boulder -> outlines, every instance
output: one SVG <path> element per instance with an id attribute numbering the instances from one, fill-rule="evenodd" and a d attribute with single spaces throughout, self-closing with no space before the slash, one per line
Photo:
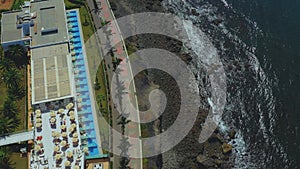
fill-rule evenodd
<path id="1" fill-rule="evenodd" d="M 233 146 L 227 143 L 223 143 L 222 148 L 223 153 L 226 154 L 231 152 L 233 147 L 231 147 Z"/>

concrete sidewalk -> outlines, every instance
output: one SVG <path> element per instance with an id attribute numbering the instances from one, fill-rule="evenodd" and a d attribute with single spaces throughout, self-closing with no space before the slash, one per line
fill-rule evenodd
<path id="1" fill-rule="evenodd" d="M 6 136 L 0 137 L 0 146 L 1 146 L 17 143 L 24 141 L 26 141 L 34 139 L 34 136 L 33 131 L 27 131 L 29 132 L 24 132 L 20 133 L 12 134 Z"/>

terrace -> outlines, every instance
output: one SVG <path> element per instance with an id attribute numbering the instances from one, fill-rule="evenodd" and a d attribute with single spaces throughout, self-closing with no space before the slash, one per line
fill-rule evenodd
<path id="1" fill-rule="evenodd" d="M 34 148 L 31 153 L 31 162 L 30 164 L 31 168 L 59 168 L 80 169 L 84 169 L 84 157 L 85 153 L 89 153 L 87 149 L 81 148 L 81 143 L 79 126 L 77 113 L 76 106 L 71 101 L 65 108 L 61 108 L 57 110 L 51 110 L 47 112 L 43 112 L 39 109 L 36 110 L 34 117 L 35 133 Z"/>

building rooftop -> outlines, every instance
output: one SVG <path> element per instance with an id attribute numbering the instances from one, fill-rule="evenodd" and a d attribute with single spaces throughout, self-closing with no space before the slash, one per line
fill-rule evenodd
<path id="1" fill-rule="evenodd" d="M 71 78 L 71 67 L 72 67 L 68 49 L 68 44 L 57 44 L 59 45 L 54 45 L 46 47 L 40 48 L 35 48 L 31 50 L 31 70 L 32 80 L 31 78 L 32 84 L 32 104 L 35 104 L 48 101 L 55 99 L 73 96 L 73 86 Z"/>
<path id="2" fill-rule="evenodd" d="M 32 40 L 31 47 L 40 46 L 51 44 L 55 44 L 59 43 L 66 42 L 68 41 L 68 37 L 65 9 L 64 1 L 60 0 L 50 0 L 46 1 L 36 1 L 31 2 L 31 13 L 32 13 L 36 14 L 36 18 L 33 19 L 35 24 L 31 29 Z"/>
<path id="3" fill-rule="evenodd" d="M 12 11 L 14 12 L 9 12 L 3 13 L 2 17 L 1 28 L 2 28 L 1 33 L 1 43 L 6 42 L 14 41 L 23 39 L 22 38 L 22 31 L 21 27 L 17 27 L 17 16 L 21 15 L 24 12 L 20 11 Z"/>

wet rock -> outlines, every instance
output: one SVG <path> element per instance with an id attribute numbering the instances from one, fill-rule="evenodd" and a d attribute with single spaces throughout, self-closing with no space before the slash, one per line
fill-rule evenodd
<path id="1" fill-rule="evenodd" d="M 236 131 L 235 130 L 231 130 L 229 134 L 230 139 L 234 139 L 236 134 Z"/>
<path id="2" fill-rule="evenodd" d="M 233 146 L 227 143 L 223 143 L 222 148 L 223 153 L 226 154 L 231 152 L 233 147 L 231 147 Z"/>
<path id="3" fill-rule="evenodd" d="M 195 10 L 197 9 L 191 9 L 191 11 L 190 11 L 192 15 L 197 16 L 199 16 L 199 13 Z"/>
<path id="4" fill-rule="evenodd" d="M 224 142 L 224 138 L 218 134 L 214 133 L 212 135 L 208 140 L 209 143 L 220 142 L 218 143 L 223 143 Z"/>
<path id="5" fill-rule="evenodd" d="M 216 165 L 217 164 L 215 164 L 213 159 L 207 157 L 207 156 L 200 154 L 202 155 L 198 155 L 197 158 L 197 162 L 198 162 L 206 167 L 212 167 Z"/>
<path id="6" fill-rule="evenodd" d="M 211 22 L 216 25 L 217 25 L 217 26 L 223 22 L 223 20 L 221 19 L 216 19 Z"/>

